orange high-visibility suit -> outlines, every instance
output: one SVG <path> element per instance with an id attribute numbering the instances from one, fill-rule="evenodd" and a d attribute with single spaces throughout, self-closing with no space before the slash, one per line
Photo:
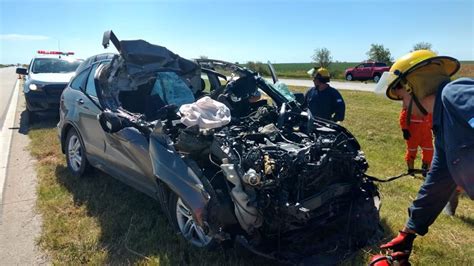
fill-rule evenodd
<path id="1" fill-rule="evenodd" d="M 430 165 L 432 160 L 433 154 L 433 146 L 432 123 L 432 114 L 430 113 L 425 116 L 419 116 L 412 114 L 411 117 L 410 125 L 408 125 L 408 112 L 406 108 L 403 108 L 400 114 L 400 124 L 401 128 L 409 131 L 410 135 L 409 140 L 406 140 L 407 148 L 406 152 L 405 159 L 407 163 L 413 162 L 416 158 L 418 147 L 421 147 L 422 151 L 422 162 L 425 164 Z"/>

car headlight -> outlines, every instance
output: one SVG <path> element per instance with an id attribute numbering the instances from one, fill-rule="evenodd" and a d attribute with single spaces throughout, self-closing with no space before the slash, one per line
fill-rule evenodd
<path id="1" fill-rule="evenodd" d="M 35 84 L 33 84 L 33 83 L 29 85 L 28 88 L 33 91 L 40 89 L 39 88 L 39 86 Z"/>

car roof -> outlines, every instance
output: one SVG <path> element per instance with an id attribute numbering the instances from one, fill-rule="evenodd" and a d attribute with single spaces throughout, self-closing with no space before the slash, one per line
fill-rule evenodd
<path id="1" fill-rule="evenodd" d="M 95 55 L 88 58 L 81 63 L 76 70 L 76 73 L 80 73 L 81 72 L 85 69 L 89 67 L 95 63 L 101 61 L 108 60 L 112 60 L 114 56 L 118 55 L 114 53 L 103 53 L 101 54 Z"/>

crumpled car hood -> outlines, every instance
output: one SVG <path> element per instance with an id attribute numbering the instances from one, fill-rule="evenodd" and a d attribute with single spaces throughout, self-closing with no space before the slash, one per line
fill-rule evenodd
<path id="1" fill-rule="evenodd" d="M 125 68 L 127 73 L 132 79 L 138 77 L 153 73 L 165 71 L 176 72 L 180 74 L 185 74 L 193 71 L 200 66 L 194 62 L 183 58 L 164 47 L 151 44 L 143 40 L 128 40 L 126 41 L 120 41 L 120 54 L 123 59 L 121 66 Z"/>
<path id="2" fill-rule="evenodd" d="M 110 64 L 106 65 L 100 72 L 99 78 L 100 86 L 98 93 L 99 100 L 103 106 L 109 109 L 114 110 L 120 106 L 118 99 L 119 92 L 124 91 L 137 91 L 139 86 L 147 83 L 156 78 L 158 72 L 173 72 L 185 79 L 189 77 L 195 77 L 200 70 L 200 66 L 193 61 L 181 57 L 162 46 L 151 44 L 143 40 L 130 40 L 118 41 L 111 31 L 108 38 L 105 34 L 103 43 L 106 47 L 110 38 L 120 54 L 114 56 Z"/>

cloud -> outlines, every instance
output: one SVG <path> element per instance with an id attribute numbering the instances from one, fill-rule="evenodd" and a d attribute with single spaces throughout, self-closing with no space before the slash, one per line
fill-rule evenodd
<path id="1" fill-rule="evenodd" d="M 41 35 L 34 35 L 14 34 L 0 34 L 0 40 L 11 41 L 35 41 L 46 40 L 50 39 L 50 37 Z"/>

